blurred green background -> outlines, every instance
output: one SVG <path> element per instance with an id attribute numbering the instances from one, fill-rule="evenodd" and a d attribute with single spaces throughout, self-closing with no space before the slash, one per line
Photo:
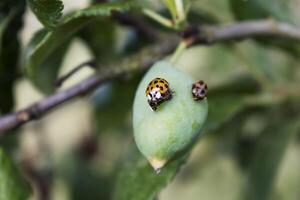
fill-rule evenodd
<path id="1" fill-rule="evenodd" d="M 196 144 L 186 162 L 176 174 L 177 166 L 171 166 L 157 176 L 136 148 L 133 138 L 131 119 L 133 98 L 138 84 L 143 74 L 137 74 L 129 79 L 112 81 L 101 86 L 92 94 L 65 104 L 38 121 L 32 122 L 0 138 L 0 146 L 13 161 L 29 182 L 33 190 L 28 199 L 76 199 L 126 199 L 195 200 L 199 199 L 212 200 L 268 199 L 277 200 L 300 200 L 300 194 L 300 100 L 300 44 L 294 41 L 275 38 L 264 38 L 257 40 L 249 39 L 233 43 L 216 44 L 211 46 L 196 46 L 185 51 L 178 60 L 177 67 L 197 78 L 205 80 L 209 87 L 208 99 L 209 103 L 209 114 L 203 136 Z M 109 18 L 95 20 L 80 31 L 69 43 L 58 72 L 63 75 L 82 62 L 95 57 L 101 61 L 106 62 L 138 51 L 140 47 L 147 44 L 130 28 L 118 25 Z M 191 2 L 189 22 L 196 23 L 226 24 L 237 21 L 251 19 L 271 18 L 300 27 L 300 0 L 198 0 Z M 1 37 L 5 14 L 8 9 L 1 0 L 0 5 L 1 9 L 0 77 L 1 81 L 0 90 L 1 115 L 13 110 L 18 110 L 44 98 L 45 94 L 38 90 L 22 72 L 23 63 L 21 59 L 16 63 L 15 50 L 8 51 L 13 44 L 4 42 L 14 41 L 17 36 Z M 20 57 L 23 55 L 34 33 L 43 27 L 27 6 L 25 10 L 23 27 L 20 31 Z M 92 69 L 85 68 L 67 80 L 59 90 L 63 90 L 83 80 L 93 73 Z M 91 4 L 86 0 L 64 0 L 64 13 L 84 8 Z M 165 13 L 162 4 L 155 1 L 155 8 Z M 22 0 L 12 3 L 7 7 L 23 6 Z M 16 18 L 11 30 L 20 28 Z M 153 6 L 150 1 L 144 1 L 145 5 Z M 11 69 L 15 65 L 21 68 Z M 9 69 L 4 69 L 9 64 Z"/>

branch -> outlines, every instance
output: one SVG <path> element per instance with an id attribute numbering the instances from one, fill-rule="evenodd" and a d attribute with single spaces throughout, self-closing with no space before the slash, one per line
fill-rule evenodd
<path id="1" fill-rule="evenodd" d="M 73 75 L 79 71 L 83 68 L 88 66 L 89 67 L 95 69 L 98 65 L 95 60 L 89 60 L 89 61 L 81 63 L 81 64 L 74 68 L 65 75 L 64 75 L 56 80 L 54 83 L 54 87 L 59 88 L 63 83 L 65 81 L 71 77 Z"/>
<path id="2" fill-rule="evenodd" d="M 224 42 L 228 41 L 259 37 L 267 36 L 271 37 L 292 39 L 293 40 L 300 42 L 300 29 L 291 25 L 284 23 L 280 23 L 270 19 L 267 20 L 247 21 L 224 26 L 212 26 L 208 25 L 200 26 L 194 26 L 187 29 L 182 33 L 182 37 L 187 41 L 188 45 L 203 44 L 211 44 L 219 42 Z"/>
<path id="3" fill-rule="evenodd" d="M 142 50 L 138 53 L 111 65 L 120 67 L 117 67 L 108 66 L 102 67 L 99 74 L 95 75 L 68 89 L 54 94 L 20 111 L 3 116 L 0 119 L 0 136 L 6 132 L 22 125 L 30 121 L 38 119 L 49 111 L 70 100 L 86 94 L 105 82 L 113 79 L 125 77 L 134 73 L 144 70 L 158 60 L 172 52 L 176 47 L 179 42 L 179 38 L 168 35 L 168 36 L 154 45 Z M 272 20 L 259 20 L 257 21 L 248 21 L 225 26 L 194 26 L 183 31 L 182 36 L 183 40 L 187 42 L 188 46 L 199 44 L 210 44 L 232 40 L 242 39 L 265 36 L 269 36 L 292 39 L 300 43 L 300 29 L 284 23 L 278 23 Z M 108 69 L 108 71 L 103 71 L 104 69 Z"/>
<path id="4" fill-rule="evenodd" d="M 65 102 L 84 95 L 93 90 L 100 85 L 110 80 L 125 77 L 130 74 L 130 75 L 139 71 L 145 70 L 146 68 L 150 66 L 157 60 L 170 53 L 176 46 L 178 42 L 178 38 L 172 37 L 159 44 L 157 44 L 144 49 L 138 53 L 132 56 L 126 58 L 117 63 L 111 64 L 118 67 L 108 66 L 102 67 L 98 74 L 90 77 L 81 82 L 74 86 L 64 91 L 58 92 L 20 111 L 9 114 L 1 117 L 0 120 L 0 136 L 6 134 L 4 133 L 8 131 L 18 127 L 30 121 L 39 119 L 42 116 Z"/>

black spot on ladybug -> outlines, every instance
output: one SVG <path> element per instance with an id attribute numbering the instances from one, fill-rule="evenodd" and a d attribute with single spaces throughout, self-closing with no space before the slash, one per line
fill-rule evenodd
<path id="1" fill-rule="evenodd" d="M 208 88 L 206 84 L 205 87 L 206 90 Z"/>
<path id="2" fill-rule="evenodd" d="M 154 83 L 155 84 L 159 81 L 155 80 Z"/>
<path id="3" fill-rule="evenodd" d="M 161 83 L 164 83 L 164 81 L 162 80 L 158 81 Z"/>
<path id="4" fill-rule="evenodd" d="M 199 82 L 200 85 L 203 85 L 204 83 L 201 79 Z"/>
<path id="5" fill-rule="evenodd" d="M 156 88 L 159 88 L 159 85 L 156 85 Z"/>
<path id="6" fill-rule="evenodd" d="M 166 84 L 163 85 L 167 88 L 168 88 L 168 85 Z"/>
<path id="7" fill-rule="evenodd" d="M 163 90 L 163 88 L 164 87 L 160 86 L 160 90 Z"/>
<path id="8" fill-rule="evenodd" d="M 154 87 L 151 87 L 151 91 L 153 88 Z"/>

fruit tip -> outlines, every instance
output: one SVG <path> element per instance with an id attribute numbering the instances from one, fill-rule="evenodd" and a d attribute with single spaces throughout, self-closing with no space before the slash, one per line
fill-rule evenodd
<path id="1" fill-rule="evenodd" d="M 151 165 L 157 174 L 158 174 L 160 173 L 162 168 L 163 168 L 167 161 L 167 160 L 160 159 L 154 158 L 150 158 L 149 161 Z"/>

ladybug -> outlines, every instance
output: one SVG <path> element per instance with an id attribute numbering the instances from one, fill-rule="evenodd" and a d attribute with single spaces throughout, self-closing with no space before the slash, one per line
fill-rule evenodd
<path id="1" fill-rule="evenodd" d="M 192 85 L 192 93 L 194 100 L 199 101 L 199 100 L 203 100 L 206 96 L 207 97 L 208 88 L 206 83 L 203 81 L 201 80 L 197 82 Z"/>
<path id="2" fill-rule="evenodd" d="M 148 99 L 148 103 L 153 111 L 155 111 L 160 104 L 166 101 L 171 99 L 172 97 L 173 92 L 172 91 L 169 87 L 169 83 L 164 79 L 160 78 L 155 78 L 149 83 L 145 92 Z"/>

